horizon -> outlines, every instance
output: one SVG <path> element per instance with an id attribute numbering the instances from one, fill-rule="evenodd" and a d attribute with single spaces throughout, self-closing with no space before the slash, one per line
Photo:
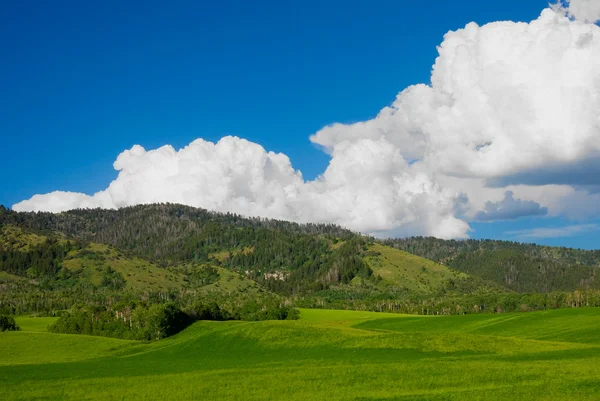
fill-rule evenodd
<path id="1" fill-rule="evenodd" d="M 0 162 L 4 172 L 0 203 L 15 211 L 60 211 L 82 208 L 115 208 L 152 203 L 179 203 L 212 211 L 303 223 L 332 224 L 368 235 L 393 238 L 421 236 L 449 239 L 486 239 L 590 250 L 599 250 L 600 213 L 599 146 L 600 73 L 594 66 L 600 62 L 600 10 L 584 0 L 575 0 L 552 9 L 546 1 L 493 4 L 464 0 L 450 4 L 437 2 L 437 13 L 422 13 L 422 5 L 387 2 L 378 8 L 351 3 L 279 3 L 267 1 L 252 6 L 235 1 L 225 4 L 189 4 L 166 11 L 153 2 L 143 9 L 130 5 L 92 7 L 74 2 L 65 11 L 47 3 L 30 10 L 22 4 L 10 4 L 0 26 L 7 63 L 0 67 L 5 91 L 0 97 L 0 125 L 5 130 Z"/>

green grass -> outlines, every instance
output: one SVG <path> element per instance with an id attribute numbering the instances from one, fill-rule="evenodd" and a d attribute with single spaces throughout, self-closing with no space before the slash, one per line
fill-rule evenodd
<path id="1" fill-rule="evenodd" d="M 199 291 L 204 292 L 219 292 L 227 294 L 235 292 L 241 292 L 256 293 L 260 291 L 260 287 L 256 282 L 241 275 L 219 266 L 215 266 L 219 274 L 219 278 L 217 282 L 208 285 L 200 288 Z"/>
<path id="2" fill-rule="evenodd" d="M 116 339 L 86 336 L 77 336 L 49 333 L 47 329 L 49 325 L 56 321 L 56 317 L 26 317 L 22 316 L 16 318 L 17 325 L 21 328 L 21 332 L 9 332 L 0 334 L 0 366 L 5 365 L 10 366 L 28 364 L 34 365 L 74 361 L 97 358 L 107 355 L 111 355 L 128 347 L 139 346 L 137 342 Z"/>
<path id="3" fill-rule="evenodd" d="M 25 251 L 42 243 L 46 240 L 46 237 L 30 233 L 26 233 L 20 228 L 9 225 L 0 226 L 0 245 L 8 249 L 19 250 Z"/>
<path id="4" fill-rule="evenodd" d="M 600 329 L 600 309 L 580 309 L 521 314 L 433 317 L 403 316 L 368 312 L 301 310 L 301 319 L 297 321 L 243 322 L 198 322 L 174 337 L 152 343 L 140 343 L 103 338 L 36 332 L 45 322 L 19 317 L 18 323 L 28 330 L 12 333 L 0 333 L 0 399 L 5 400 L 181 400 L 192 399 L 215 400 L 461 400 L 600 400 Z"/>
<path id="5" fill-rule="evenodd" d="M 20 316 L 15 319 L 17 324 L 22 331 L 39 332 L 47 332 L 48 326 L 55 322 L 59 318 L 53 317 L 42 317 L 24 316 Z"/>
<path id="6" fill-rule="evenodd" d="M 365 311 L 337 310 L 313 309 L 300 309 L 301 315 L 301 320 L 306 321 L 342 325 L 349 325 L 376 319 L 390 318 L 413 317 L 413 315 L 405 315 L 390 313 L 381 313 Z"/>
<path id="7" fill-rule="evenodd" d="M 396 285 L 405 288 L 412 294 L 426 294 L 438 291 L 446 283 L 451 279 L 456 279 L 467 278 L 468 275 L 421 257 L 393 248 L 374 243 L 368 250 L 378 252 L 379 256 L 369 256 L 364 259 L 372 269 L 375 276 L 379 275 L 387 283 Z"/>
<path id="8" fill-rule="evenodd" d="M 476 315 L 435 317 L 429 320 L 416 317 L 401 320 L 383 319 L 366 322 L 357 327 L 368 329 L 387 330 L 401 332 L 454 333 L 463 333 L 483 335 L 488 335 L 529 339 L 575 343 L 594 344 L 600 345 L 600 315 L 597 308 L 585 308 L 574 311 L 569 309 L 546 311 L 531 313 L 519 313 L 492 315 Z"/>
<path id="9" fill-rule="evenodd" d="M 91 243 L 81 250 L 71 251 L 62 263 L 64 267 L 72 271 L 81 271 L 85 280 L 100 286 L 103 270 L 109 267 L 121 274 L 125 280 L 127 289 L 135 291 L 152 291 L 173 289 L 183 287 L 183 276 L 171 272 L 143 259 L 126 257 L 118 251 L 109 246 L 95 243 Z"/>

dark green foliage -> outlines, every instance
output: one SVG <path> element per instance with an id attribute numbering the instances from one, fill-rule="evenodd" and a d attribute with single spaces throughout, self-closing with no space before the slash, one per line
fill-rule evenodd
<path id="1" fill-rule="evenodd" d="M 9 331 L 19 331 L 20 329 L 18 325 L 16 323 L 13 317 L 10 316 L 0 315 L 0 332 Z"/>
<path id="2" fill-rule="evenodd" d="M 212 266 L 204 266 L 204 267 L 194 270 L 187 276 L 189 281 L 192 285 L 200 287 L 204 286 L 209 285 L 218 281 L 220 276 L 217 269 Z"/>
<path id="3" fill-rule="evenodd" d="M 214 301 L 204 302 L 197 302 L 186 309 L 186 313 L 195 320 L 212 320 L 216 321 L 233 320 L 258 321 L 267 320 L 294 320 L 298 318 L 299 314 L 298 310 L 288 306 L 283 305 L 275 298 L 266 297 L 262 299 L 249 299 L 233 308 L 223 309 Z"/>
<path id="4" fill-rule="evenodd" d="M 568 291 L 576 289 L 600 288 L 600 281 L 596 281 L 596 275 L 600 273 L 598 267 L 579 265 L 570 265 L 554 260 L 535 257 L 512 250 L 480 250 L 468 253 L 461 253 L 447 263 L 451 266 L 469 274 L 475 274 L 503 285 L 507 288 L 520 292 L 537 292 Z"/>
<path id="5" fill-rule="evenodd" d="M 511 250 L 531 257 L 557 261 L 569 265 L 580 264 L 590 266 L 600 266 L 600 250 L 584 250 L 561 247 L 552 247 L 507 241 L 493 240 L 445 240 L 429 237 L 413 237 L 409 238 L 384 240 L 385 244 L 428 259 L 441 262 L 455 258 L 458 254 L 469 253 L 482 250 L 492 251 Z"/>
<path id="6" fill-rule="evenodd" d="M 449 241 L 432 238 L 414 237 L 415 238 L 387 240 L 384 244 L 439 262 L 460 271 L 492 281 L 517 292 L 545 292 L 600 288 L 600 281 L 596 277 L 600 272 L 600 251 L 588 251 L 565 248 L 540 246 L 506 241 L 480 240 Z"/>
<path id="7" fill-rule="evenodd" d="M 50 236 L 41 244 L 32 245 L 28 248 L 24 250 L 20 249 L 12 249 L 6 245 L 0 244 L 0 271 L 5 271 L 12 274 L 34 278 L 54 277 L 60 270 L 60 263 L 67 253 L 75 246 L 69 242 L 59 242 L 55 237 Z"/>
<path id="8" fill-rule="evenodd" d="M 293 320 L 298 318 L 298 311 L 292 308 L 281 305 L 275 302 L 261 302 L 257 300 L 250 300 L 243 305 L 239 310 L 235 311 L 234 315 L 235 319 L 251 321 L 274 320 Z"/>
<path id="9" fill-rule="evenodd" d="M 201 320 L 213 320 L 217 321 L 228 320 L 276 320 L 297 319 L 300 313 L 295 309 L 284 306 L 275 301 L 250 300 L 234 310 L 223 309 L 214 301 L 197 302 L 183 311 L 174 303 L 166 303 L 149 304 L 138 302 L 122 302 L 110 307 L 91 305 L 76 307 L 60 313 L 60 318 L 48 328 L 51 332 L 60 333 L 94 335 L 127 339 L 150 341 L 165 338 L 178 333 L 194 321 Z"/>
<path id="10" fill-rule="evenodd" d="M 195 320 L 209 320 L 218 321 L 229 320 L 230 317 L 228 312 L 222 311 L 218 304 L 214 302 L 197 302 L 193 305 L 186 309 L 186 313 L 190 316 Z"/>
<path id="11" fill-rule="evenodd" d="M 297 302 L 297 307 L 314 308 L 360 310 L 426 315 L 457 315 L 487 313 L 525 312 L 567 308 L 600 307 L 600 290 L 589 290 L 585 291 L 522 294 L 516 293 L 488 293 L 427 297 L 408 296 L 399 298 L 352 297 L 352 293 L 344 293 L 337 297 L 333 295 L 331 291 L 325 294 L 318 293 L 313 296 L 303 298 Z"/>
<path id="12" fill-rule="evenodd" d="M 258 239 L 273 239 L 269 233 L 277 232 L 279 236 L 303 235 L 307 237 L 323 235 L 338 238 L 350 238 L 356 234 L 334 225 L 312 224 L 302 225 L 290 222 L 258 218 L 244 218 L 235 214 L 223 214 L 181 205 L 169 204 L 155 204 L 130 207 L 114 210 L 95 209 L 74 210 L 58 214 L 46 213 L 18 213 L 8 210 L 0 213 L 0 225 L 8 224 L 39 232 L 60 231 L 70 237 L 112 245 L 120 249 L 127 250 L 138 256 L 167 261 L 174 260 L 205 259 L 209 252 L 225 249 L 236 249 L 246 246 L 250 246 Z"/>
<path id="13" fill-rule="evenodd" d="M 124 288 L 126 284 L 126 282 L 122 275 L 111 268 L 107 267 L 102 274 L 101 282 L 101 286 L 116 290 Z"/>
<path id="14" fill-rule="evenodd" d="M 97 335 L 101 336 L 140 340 L 158 340 L 176 334 L 191 323 L 191 319 L 173 304 L 157 304 L 148 306 L 137 304 L 129 304 L 109 309 L 100 307 L 88 306 L 62 313 L 59 319 L 49 327 L 50 332 L 73 334 Z"/>

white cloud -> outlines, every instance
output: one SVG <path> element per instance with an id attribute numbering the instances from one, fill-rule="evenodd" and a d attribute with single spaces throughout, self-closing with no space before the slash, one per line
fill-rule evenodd
<path id="1" fill-rule="evenodd" d="M 384 138 L 399 149 L 405 158 L 420 161 L 436 172 L 461 177 L 477 177 L 485 179 L 495 179 L 543 170 L 551 166 L 571 165 L 583 159 L 596 158 L 600 153 L 599 131 L 600 127 L 600 64 L 600 27 L 573 21 L 547 8 L 537 20 L 530 23 L 496 22 L 481 27 L 473 23 L 460 30 L 446 34 L 433 69 L 431 86 L 417 85 L 404 90 L 390 107 L 385 108 L 372 120 L 350 125 L 335 124 L 321 130 L 311 137 L 312 141 L 331 150 L 340 143 L 367 138 L 375 140 Z M 545 178 L 552 183 L 552 174 Z M 511 184 L 519 184 L 515 177 Z"/>
<path id="2" fill-rule="evenodd" d="M 169 146 L 147 151 L 138 146 L 122 153 L 114 164 L 120 175 L 107 189 L 92 196 L 60 192 L 33 197 L 14 206 L 14 210 L 46 210 L 57 211 L 80 207 L 115 207 L 154 202 L 177 202 L 215 210 L 293 220 L 336 223 L 355 230 L 382 235 L 431 235 L 446 238 L 466 237 L 470 229 L 466 221 L 482 209 L 489 215 L 506 212 L 507 203 L 493 205 L 507 191 L 514 191 L 513 205 L 519 209 L 537 204 L 536 214 L 547 206 L 551 214 L 566 212 L 566 201 L 575 197 L 591 213 L 596 213 L 589 200 L 595 197 L 586 187 L 598 186 L 597 174 L 585 174 L 599 166 L 600 136 L 600 27 L 586 22 L 595 9 L 581 0 L 571 2 L 569 11 L 578 20 L 569 19 L 562 10 L 545 9 L 539 18 L 529 23 L 499 22 L 481 26 L 472 23 L 462 29 L 446 34 L 433 69 L 430 85 L 414 85 L 402 91 L 392 105 L 383 109 L 375 119 L 353 124 L 331 124 L 311 136 L 311 141 L 323 147 L 332 156 L 328 168 L 317 180 L 306 182 L 285 155 L 266 151 L 259 145 L 234 137 L 225 137 L 215 144 L 199 139 L 178 151 Z M 520 213 L 504 213 L 507 219 Z"/>
<path id="3" fill-rule="evenodd" d="M 36 196 L 13 206 L 14 210 L 45 210 L 56 212 L 77 208 L 95 207 L 116 208 L 138 204 L 158 202 L 181 203 L 208 209 L 305 222 L 315 221 L 340 224 L 355 230 L 383 235 L 400 227 L 411 226 L 410 233 L 452 238 L 464 237 L 469 225 L 453 217 L 455 192 L 440 188 L 425 174 L 412 173 L 400 153 L 384 141 L 365 140 L 337 148 L 329 167 L 319 179 L 305 183 L 300 173 L 294 170 L 287 156 L 265 151 L 260 145 L 235 137 L 225 137 L 215 144 L 199 139 L 177 152 L 169 145 L 149 152 L 137 145 L 121 153 L 113 165 L 120 173 L 107 189 L 92 196 L 77 193 L 59 192 Z"/>
<path id="4" fill-rule="evenodd" d="M 596 231 L 600 228 L 597 224 L 582 224 L 578 225 L 574 225 L 559 227 L 541 227 L 537 228 L 513 231 L 506 232 L 507 235 L 522 239 L 533 238 L 554 238 L 571 237 L 579 234 Z"/>
<path id="5" fill-rule="evenodd" d="M 576 19 L 586 22 L 595 22 L 600 20 L 600 2 L 597 0 L 572 0 L 569 2 L 567 2 L 569 15 L 570 15 Z"/>

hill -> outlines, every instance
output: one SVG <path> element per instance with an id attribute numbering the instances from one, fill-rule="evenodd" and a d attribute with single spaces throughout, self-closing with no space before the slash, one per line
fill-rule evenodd
<path id="1" fill-rule="evenodd" d="M 214 400 L 235 399 L 258 400 L 387 400 L 394 399 L 442 401 L 508 400 L 596 400 L 599 375 L 596 367 L 600 358 L 600 337 L 589 330 L 600 323 L 600 309 L 579 309 L 521 314 L 465 316 L 420 317 L 348 311 L 302 310 L 299 321 L 231 322 L 198 322 L 173 337 L 153 343 L 143 343 L 93 337 L 28 331 L 25 327 L 40 327 L 21 318 L 19 322 L 24 328 L 23 332 L 0 333 L 0 397 L 4 400 L 43 399 L 80 400 L 110 400 L 116 396 L 122 400 L 196 399 Z M 548 332 L 549 325 L 560 328 L 555 335 Z M 569 328 L 568 338 L 564 336 L 563 328 Z"/>
<path id="2" fill-rule="evenodd" d="M 332 290 L 334 295 L 346 291 L 361 293 L 361 297 L 377 294 L 379 298 L 413 295 L 432 295 L 469 281 L 469 293 L 478 287 L 489 288 L 488 283 L 415 256 L 411 257 L 375 243 L 370 239 L 335 226 L 312 224 L 305 225 L 265 219 L 248 219 L 236 215 L 215 213 L 179 205 L 161 205 L 145 205 L 117 210 L 77 210 L 58 214 L 42 213 L 17 213 L 0 208 L 0 224 L 22 230 L 23 242 L 39 243 L 47 236 L 58 236 L 57 242 L 68 240 L 83 242 L 85 248 L 70 252 L 61 266 L 70 272 L 82 270 L 89 282 L 97 285 L 103 280 L 101 276 L 106 262 L 117 273 L 125 278 L 128 287 L 164 290 L 178 287 L 179 277 L 155 270 L 159 266 L 176 272 L 186 271 L 180 266 L 194 264 L 221 267 L 257 282 L 267 290 L 287 296 L 302 296 Z M 38 274 L 52 274 L 60 268 L 56 266 L 38 268 Z M 18 269 L 5 267 L 1 270 L 19 274 Z M 57 254 L 54 259 L 62 259 L 62 255 Z"/>
<path id="3" fill-rule="evenodd" d="M 153 204 L 110 210 L 77 210 L 61 213 L 17 213 L 0 206 L 0 285 L 7 289 L 0 296 L 0 310 L 48 313 L 67 308 L 79 302 L 97 304 L 107 307 L 114 303 L 142 300 L 147 303 L 174 302 L 189 307 L 197 297 L 218 301 L 231 310 L 254 299 L 276 299 L 282 305 L 432 314 L 453 314 L 540 310 L 554 308 L 599 305 L 597 274 L 597 253 L 495 241 L 444 241 L 427 238 L 416 238 L 379 241 L 332 225 L 304 224 L 218 213 L 175 204 Z"/>
<path id="4" fill-rule="evenodd" d="M 554 291 L 569 291 L 600 288 L 600 251 L 589 251 L 557 247 L 551 247 L 503 241 L 487 240 L 446 241 L 433 238 L 414 237 L 414 238 L 387 240 L 383 244 L 442 263 L 457 270 L 477 276 L 518 292 L 537 292 L 546 293 Z"/>
<path id="5" fill-rule="evenodd" d="M 373 274 L 382 278 L 383 283 L 402 288 L 409 294 L 440 294 L 450 292 L 468 293 L 479 290 L 507 290 L 498 285 L 482 280 L 477 277 L 451 268 L 424 258 L 393 248 L 374 243 L 370 246 L 365 259 L 368 266 L 373 270 Z"/>
<path id="6" fill-rule="evenodd" d="M 32 312 L 47 314 L 79 304 L 91 304 L 109 306 L 115 303 L 142 300 L 149 302 L 164 302 L 176 300 L 190 304 L 199 299 L 218 301 L 225 306 L 255 298 L 268 299 L 273 296 L 254 281 L 239 273 L 208 263 L 186 262 L 164 268 L 143 258 L 128 255 L 108 245 L 69 239 L 63 233 L 49 232 L 37 234 L 9 225 L 0 226 L 0 313 L 16 314 Z"/>
<path id="7" fill-rule="evenodd" d="M 280 293 L 294 294 L 313 289 L 322 289 L 332 282 L 348 283 L 357 275 L 368 275 L 368 270 L 362 260 L 360 253 L 365 247 L 366 241 L 361 237 L 337 226 L 309 224 L 305 225 L 266 219 L 248 219 L 236 215 L 215 213 L 179 205 L 140 205 L 116 210 L 76 210 L 58 214 L 44 213 L 16 213 L 0 207 L 0 226 L 15 226 L 27 232 L 42 234 L 57 233 L 67 238 L 79 241 L 100 243 L 112 246 L 130 257 L 140 257 L 164 267 L 176 266 L 185 263 L 195 263 L 220 265 L 259 281 L 267 288 Z M 342 246 L 333 246 L 340 240 L 344 241 Z"/>

